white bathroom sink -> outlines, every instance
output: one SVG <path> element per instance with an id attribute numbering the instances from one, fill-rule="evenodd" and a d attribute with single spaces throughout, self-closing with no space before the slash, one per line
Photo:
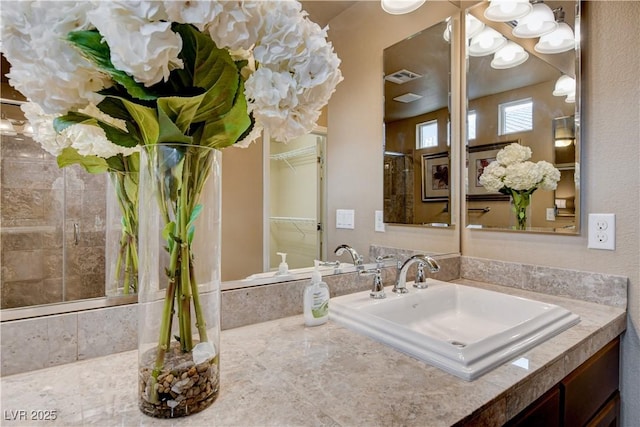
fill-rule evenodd
<path id="1" fill-rule="evenodd" d="M 473 380 L 579 322 L 580 317 L 559 306 L 488 290 L 431 279 L 427 279 L 428 289 L 416 289 L 408 282 L 409 294 L 395 294 L 385 287 L 386 299 L 375 300 L 369 297 L 369 291 L 332 298 L 330 302 L 330 319 L 468 381 Z"/>

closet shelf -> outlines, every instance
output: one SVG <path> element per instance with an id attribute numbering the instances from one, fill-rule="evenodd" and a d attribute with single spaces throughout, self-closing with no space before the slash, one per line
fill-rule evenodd
<path id="1" fill-rule="evenodd" d="M 285 160 L 297 157 L 308 155 L 316 155 L 316 147 L 317 146 L 313 145 L 279 153 L 269 155 L 271 160 Z"/>
<path id="2" fill-rule="evenodd" d="M 305 225 L 309 225 L 316 226 L 318 221 L 314 218 L 293 217 L 270 217 L 270 221 L 276 223 L 293 223 Z"/>

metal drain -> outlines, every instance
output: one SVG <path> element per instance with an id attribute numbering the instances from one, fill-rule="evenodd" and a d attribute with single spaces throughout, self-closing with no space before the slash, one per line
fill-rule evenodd
<path id="1" fill-rule="evenodd" d="M 450 344 L 454 346 L 459 348 L 463 348 L 466 347 L 466 344 L 458 341 L 453 340 L 449 342 L 451 343 Z"/>

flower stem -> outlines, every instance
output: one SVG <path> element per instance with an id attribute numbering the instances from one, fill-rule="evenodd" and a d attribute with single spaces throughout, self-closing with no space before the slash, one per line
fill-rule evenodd
<path id="1" fill-rule="evenodd" d="M 181 341 L 182 351 L 186 352 L 191 351 L 192 347 L 191 318 L 191 299 L 192 299 L 190 282 L 189 265 L 191 260 L 190 251 L 190 245 L 187 227 L 190 215 L 188 207 L 189 197 L 191 157 L 189 150 L 187 150 L 182 170 L 182 185 L 180 191 L 178 213 L 178 220 L 180 247 L 180 294 L 182 310 L 180 319 L 181 327 Z"/>

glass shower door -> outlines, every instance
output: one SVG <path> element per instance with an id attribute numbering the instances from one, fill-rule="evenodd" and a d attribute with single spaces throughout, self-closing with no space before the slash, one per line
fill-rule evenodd
<path id="1" fill-rule="evenodd" d="M 0 196 L 0 254 L 2 262 L 1 288 L 1 309 L 7 309 L 57 303 L 104 296 L 104 269 L 105 197 L 106 174 L 90 175 L 77 165 L 61 169 L 57 166 L 56 158 L 42 149 L 30 136 L 28 127 L 19 105 L 2 102 L 3 121 L 11 122 L 12 129 L 3 130 L 0 142 L 1 165 Z"/>

